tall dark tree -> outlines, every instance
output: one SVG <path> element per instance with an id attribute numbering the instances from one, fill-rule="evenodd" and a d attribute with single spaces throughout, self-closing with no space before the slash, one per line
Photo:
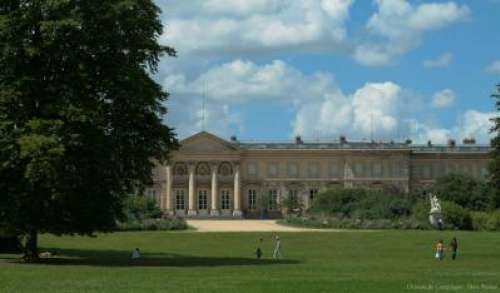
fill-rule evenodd
<path id="1" fill-rule="evenodd" d="M 150 182 L 153 160 L 164 161 L 177 143 L 173 130 L 162 123 L 166 110 L 163 105 L 168 95 L 151 77 L 157 70 L 160 57 L 165 54 L 173 56 L 176 52 L 171 48 L 159 45 L 158 38 L 162 31 L 159 8 L 150 0 L 1 0 L 0 5 L 0 227 L 28 236 L 25 255 L 29 258 L 37 258 L 37 233 L 74 234 L 88 235 L 98 231 L 109 231 L 114 228 L 116 220 L 123 217 L 123 202 L 126 194 Z"/>
<path id="2" fill-rule="evenodd" d="M 494 188 L 495 194 L 495 207 L 500 209 L 500 84 L 498 84 L 496 89 L 496 93 L 492 94 L 492 96 L 495 100 L 496 116 L 491 119 L 494 124 L 490 131 L 495 134 L 494 138 L 491 140 L 492 152 L 492 162 L 490 166 L 491 182 Z"/>

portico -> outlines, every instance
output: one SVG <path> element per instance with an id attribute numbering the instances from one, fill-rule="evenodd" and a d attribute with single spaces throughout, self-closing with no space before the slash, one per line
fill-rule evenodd
<path id="1" fill-rule="evenodd" d="M 165 166 L 166 181 L 166 187 L 164 199 L 160 202 L 165 202 L 163 208 L 168 214 L 193 217 L 196 216 L 227 216 L 242 217 L 240 191 L 240 171 L 238 162 L 220 161 L 181 161 Z M 185 183 L 187 180 L 187 189 Z"/>

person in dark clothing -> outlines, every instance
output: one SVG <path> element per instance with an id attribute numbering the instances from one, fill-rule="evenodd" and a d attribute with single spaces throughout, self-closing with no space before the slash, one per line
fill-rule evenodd
<path id="1" fill-rule="evenodd" d="M 263 240 L 261 237 L 259 240 L 259 243 L 256 250 L 256 255 L 257 259 L 260 259 L 262 256 L 262 250 L 261 248 Z"/>
<path id="2" fill-rule="evenodd" d="M 455 260 L 457 255 L 457 253 L 458 245 L 456 237 L 453 237 L 452 241 L 450 242 L 450 246 L 452 254 L 452 260 Z"/>

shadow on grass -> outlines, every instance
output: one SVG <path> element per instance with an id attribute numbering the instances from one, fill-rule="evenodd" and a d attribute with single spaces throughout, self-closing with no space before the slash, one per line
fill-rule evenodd
<path id="1" fill-rule="evenodd" d="M 274 259 L 261 259 L 238 257 L 189 256 L 185 255 L 164 253 L 143 253 L 141 259 L 131 260 L 131 252 L 127 251 L 113 250 L 90 250 L 68 249 L 51 248 L 50 251 L 57 251 L 57 255 L 50 258 L 42 258 L 35 264 L 50 265 L 75 265 L 92 266 L 115 267 L 131 267 L 135 266 L 142 267 L 209 267 L 232 266 L 261 265 L 275 265 L 298 264 L 302 262 L 290 259 L 272 260 Z M 22 263 L 21 259 L 12 257 L 8 258 L 3 258 L 16 262 Z"/>

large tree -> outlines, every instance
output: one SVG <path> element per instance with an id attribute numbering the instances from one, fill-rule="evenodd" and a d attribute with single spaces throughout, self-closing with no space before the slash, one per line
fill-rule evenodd
<path id="1" fill-rule="evenodd" d="M 495 192 L 495 207 L 500 209 L 500 84 L 498 84 L 495 92 L 492 96 L 495 100 L 496 116 L 490 120 L 495 124 L 490 131 L 496 136 L 491 140 L 492 152 L 492 162 L 490 166 L 491 182 L 494 188 Z"/>
<path id="2" fill-rule="evenodd" d="M 158 38 L 162 31 L 159 8 L 150 0 L 1 0 L 0 5 L 0 227 L 27 237 L 26 257 L 37 258 L 37 233 L 74 234 L 89 235 L 97 231 L 111 231 L 115 226 L 115 222 L 123 216 L 123 202 L 126 194 L 149 183 L 154 160 L 162 162 L 168 158 L 169 151 L 178 145 L 173 130 L 162 123 L 166 110 L 163 105 L 168 95 L 151 77 L 157 70 L 160 57 L 165 54 L 173 56 L 176 52 L 171 48 L 159 45 Z"/>

